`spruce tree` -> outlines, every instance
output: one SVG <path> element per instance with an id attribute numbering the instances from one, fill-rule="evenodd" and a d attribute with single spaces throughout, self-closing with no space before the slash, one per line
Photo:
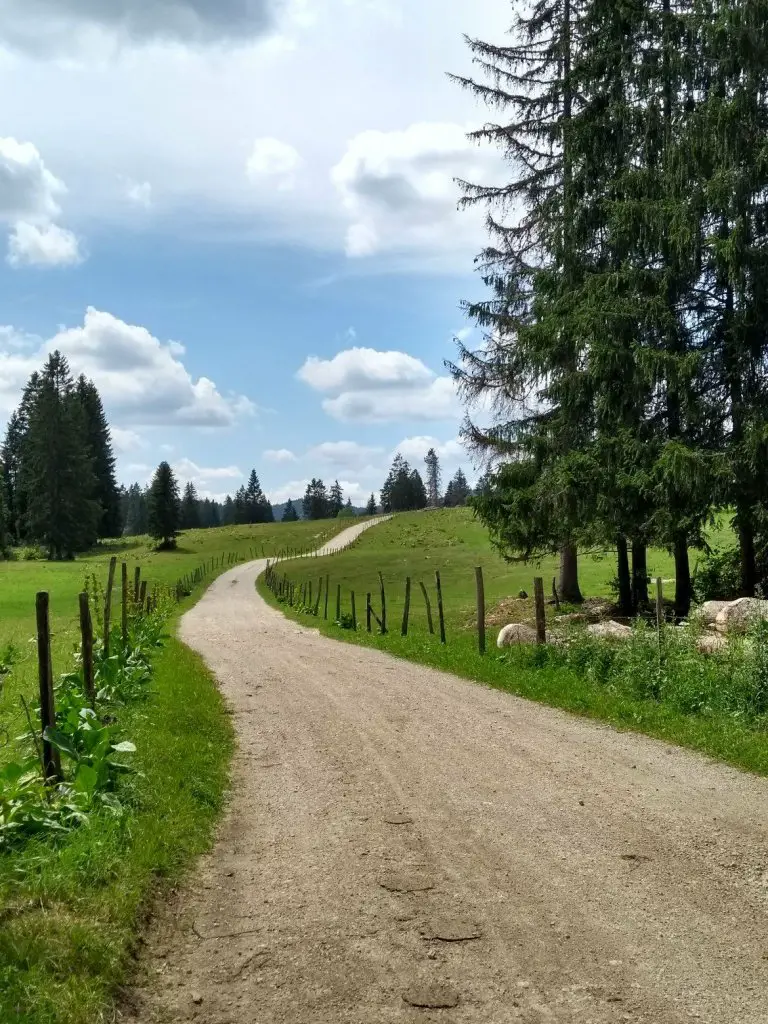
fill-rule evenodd
<path id="1" fill-rule="evenodd" d="M 141 536 L 148 533 L 148 496 L 146 488 L 142 488 L 138 483 L 134 483 L 128 489 L 125 496 L 124 513 L 125 533 L 130 536 Z"/>
<path id="2" fill-rule="evenodd" d="M 221 526 L 230 526 L 234 524 L 236 520 L 236 512 L 234 500 L 230 494 L 225 499 L 221 513 Z"/>
<path id="3" fill-rule="evenodd" d="M 427 491 L 427 499 L 429 507 L 438 507 L 440 503 L 441 470 L 437 453 L 434 448 L 430 448 L 425 458 L 425 462 L 427 473 L 426 487 Z"/>
<path id="4" fill-rule="evenodd" d="M 367 515 L 372 516 L 376 515 L 377 511 L 377 505 L 375 495 L 374 493 L 371 493 L 366 507 L 366 511 Z"/>
<path id="5" fill-rule="evenodd" d="M 91 546 L 97 538 L 101 507 L 92 497 L 97 485 L 86 439 L 83 415 L 66 359 L 56 350 L 49 358 L 41 375 L 29 408 L 19 483 L 24 496 L 25 508 L 24 534 L 29 539 L 45 545 L 50 559 L 70 558 Z"/>
<path id="6" fill-rule="evenodd" d="M 343 491 L 337 479 L 330 489 L 329 500 L 329 515 L 333 518 L 337 517 L 344 505 Z"/>
<path id="7" fill-rule="evenodd" d="M 8 527 L 6 500 L 6 492 L 5 473 L 2 463 L 0 463 L 0 558 L 4 558 L 8 556 L 9 551 L 11 544 L 11 539 Z"/>
<path id="8" fill-rule="evenodd" d="M 471 493 L 465 474 L 461 469 L 458 469 L 450 482 L 446 491 L 445 499 L 444 503 L 446 507 L 456 507 L 466 505 L 468 499 Z"/>
<path id="9" fill-rule="evenodd" d="M 485 460 L 536 457 L 542 467 L 556 465 L 558 514 L 550 520 L 555 531 L 545 546 L 562 548 L 560 589 L 565 600 L 580 601 L 576 550 L 579 492 L 573 457 L 582 449 L 589 430 L 589 415 L 574 398 L 580 367 L 580 336 L 571 308 L 572 293 L 583 277 L 585 253 L 580 250 L 574 228 L 577 216 L 572 123 L 578 108 L 577 61 L 584 0 L 537 0 L 517 15 L 512 45 L 501 46 L 475 39 L 466 40 L 485 81 L 454 79 L 504 116 L 470 135 L 473 140 L 500 146 L 515 174 L 511 181 L 502 187 L 463 182 L 464 205 L 487 205 L 491 242 L 478 259 L 492 298 L 464 305 L 468 314 L 484 332 L 485 344 L 474 352 L 459 344 L 459 362 L 449 367 L 469 402 L 492 395 L 498 423 L 489 430 L 467 423 L 463 437 Z M 503 223 L 500 215 L 513 208 L 521 211 L 514 222 Z"/>
<path id="10" fill-rule="evenodd" d="M 180 529 L 185 530 L 200 528 L 201 523 L 199 501 L 194 484 L 190 481 L 185 486 L 181 502 L 180 517 Z"/>
<path id="11" fill-rule="evenodd" d="M 181 504 L 178 483 L 169 464 L 164 460 L 158 467 L 150 486 L 148 505 L 148 531 L 151 537 L 157 541 L 160 549 L 167 550 L 175 547 L 181 519 Z"/>
<path id="12" fill-rule="evenodd" d="M 298 521 L 299 517 L 292 500 L 289 500 L 286 505 L 282 517 L 282 522 L 294 522 Z"/>
<path id="13" fill-rule="evenodd" d="M 330 514 L 330 503 L 326 487 L 322 479 L 313 478 L 307 487 L 303 501 L 304 518 L 314 520 L 328 518 Z"/>
<path id="14" fill-rule="evenodd" d="M 253 523 L 270 522 L 274 519 L 270 505 L 263 492 L 256 471 L 252 469 L 245 492 L 246 522 Z"/>
<path id="15" fill-rule="evenodd" d="M 110 432 L 99 393 L 94 383 L 81 375 L 77 380 L 76 393 L 82 409 L 86 445 L 91 459 L 96 482 L 92 497 L 100 505 L 101 513 L 97 534 L 100 538 L 121 536 L 122 528 L 119 494 L 115 473 L 116 460 L 113 452 Z"/>

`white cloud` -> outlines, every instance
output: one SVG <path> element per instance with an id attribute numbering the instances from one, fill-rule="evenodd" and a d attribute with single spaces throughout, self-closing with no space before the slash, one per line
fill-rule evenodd
<path id="1" fill-rule="evenodd" d="M 203 497 L 209 496 L 212 487 L 217 484 L 221 485 L 226 482 L 235 483 L 241 482 L 244 478 L 242 471 L 237 466 L 209 467 L 202 467 L 186 457 L 177 461 L 172 467 L 182 487 L 191 481 Z"/>
<path id="2" fill-rule="evenodd" d="M 434 375 L 421 360 L 399 351 L 389 351 L 383 352 L 368 348 L 355 347 L 338 353 L 330 361 L 310 356 L 298 372 L 298 378 L 317 390 L 339 395 L 345 392 L 358 390 L 421 387 L 430 382 Z"/>
<path id="3" fill-rule="evenodd" d="M 299 152 L 292 146 L 276 138 L 267 137 L 256 140 L 246 166 L 248 178 L 255 183 L 264 181 L 280 190 L 292 190 L 296 183 L 296 173 L 301 162 Z"/>
<path id="4" fill-rule="evenodd" d="M 7 261 L 12 267 L 33 266 L 59 266 L 76 264 L 83 259 L 77 237 L 70 231 L 59 226 L 54 221 L 61 212 L 58 200 L 68 189 L 46 166 L 37 148 L 29 142 L 20 142 L 13 137 L 0 138 L 0 221 L 10 229 Z"/>
<path id="5" fill-rule="evenodd" d="M 45 267 L 78 265 L 84 259 L 77 236 L 73 232 L 53 224 L 41 227 L 25 222 L 18 222 L 9 236 L 7 261 L 12 267 L 35 266 Z"/>
<path id="6" fill-rule="evenodd" d="M 309 478 L 298 480 L 292 480 L 281 486 L 269 489 L 267 496 L 272 504 L 280 504 L 289 500 L 296 500 L 302 498 L 310 481 Z"/>
<path id="7" fill-rule="evenodd" d="M 456 466 L 467 458 L 466 453 L 458 438 L 442 442 L 430 435 L 407 437 L 391 452 L 391 458 L 398 451 L 412 464 L 416 465 L 422 462 L 430 449 L 434 448 L 441 462 L 451 466 Z"/>
<path id="8" fill-rule="evenodd" d="M 479 244 L 482 234 L 482 210 L 458 212 L 459 190 L 455 182 L 456 177 L 486 183 L 499 173 L 500 159 L 492 150 L 478 148 L 467 140 L 468 125 L 423 122 L 411 125 L 403 131 L 364 131 L 350 140 L 344 155 L 330 173 L 350 222 L 346 234 L 346 252 L 349 257 L 363 257 L 386 251 L 428 250 L 437 252 L 446 247 L 453 250 Z"/>
<path id="9" fill-rule="evenodd" d="M 77 52 L 89 43 L 108 41 L 123 45 L 139 44 L 154 41 L 167 41 L 201 45 L 229 42 L 243 42 L 270 30 L 279 0 L 4 0 L 0 12 L 0 34 L 7 43 L 17 48 L 35 53 L 47 52 Z"/>
<path id="10" fill-rule="evenodd" d="M 145 181 L 143 182 L 129 182 L 126 187 L 125 195 L 127 200 L 134 205 L 149 209 L 152 204 L 152 187 L 151 183 Z"/>
<path id="11" fill-rule="evenodd" d="M 146 444 L 143 438 L 135 431 L 113 426 L 110 429 L 114 450 L 119 454 L 127 454 L 145 449 Z"/>
<path id="12" fill-rule="evenodd" d="M 314 389 L 330 395 L 323 402 L 323 409 L 333 418 L 346 422 L 385 422 L 403 420 L 421 420 L 425 421 L 457 418 L 462 410 L 451 378 L 438 377 L 420 360 L 405 353 L 396 351 L 383 352 L 366 348 L 355 348 L 340 352 L 329 361 L 310 356 L 298 372 L 298 377 Z"/>
<path id="13" fill-rule="evenodd" d="M 263 451 L 263 457 L 268 461 L 280 464 L 296 462 L 297 458 L 293 452 L 284 448 L 275 450 L 274 449 Z"/>
<path id="14" fill-rule="evenodd" d="M 305 457 L 309 462 L 320 462 L 333 467 L 342 467 L 347 470 L 360 470 L 383 453 L 383 448 L 363 445 L 353 441 L 339 441 L 337 442 L 324 442 L 308 450 Z"/>
<path id="15" fill-rule="evenodd" d="M 211 380 L 205 377 L 193 378 L 179 358 L 183 351 L 183 346 L 162 343 L 144 327 L 128 324 L 108 313 L 88 307 L 82 327 L 64 328 L 33 351 L 9 346 L 5 352 L 0 347 L 0 410 L 9 411 L 17 405 L 20 391 L 30 374 L 37 369 L 52 350 L 59 349 L 66 355 L 74 374 L 84 373 L 94 380 L 102 396 L 110 420 L 123 428 L 154 425 L 217 427 L 230 426 L 243 416 L 253 413 L 255 406 L 242 395 L 222 395 Z"/>

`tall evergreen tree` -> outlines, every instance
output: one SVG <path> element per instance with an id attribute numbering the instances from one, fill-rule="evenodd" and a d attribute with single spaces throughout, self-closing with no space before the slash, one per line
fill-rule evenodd
<path id="1" fill-rule="evenodd" d="M 343 490 L 337 479 L 330 489 L 329 500 L 329 515 L 333 518 L 337 517 L 344 505 Z"/>
<path id="2" fill-rule="evenodd" d="M 231 495 L 226 496 L 221 513 L 221 526 L 229 526 L 234 524 L 236 520 L 236 512 L 235 503 Z"/>
<path id="3" fill-rule="evenodd" d="M 579 96 L 574 72 L 585 0 L 537 0 L 517 15 L 513 43 L 503 47 L 476 39 L 466 40 L 485 81 L 457 77 L 456 81 L 504 115 L 500 123 L 488 124 L 471 135 L 474 140 L 500 146 L 516 174 L 507 185 L 495 188 L 463 181 L 464 203 L 488 205 L 492 242 L 480 256 L 484 281 L 491 291 L 491 299 L 465 305 L 468 314 L 485 333 L 485 347 L 473 352 L 460 344 L 459 362 L 450 367 L 466 398 L 493 397 L 498 421 L 493 429 L 482 429 L 468 422 L 463 436 L 485 459 L 536 458 L 541 466 L 556 467 L 558 514 L 550 519 L 556 532 L 545 543 L 562 549 L 560 590 L 566 600 L 580 601 L 576 549 L 579 491 L 572 458 L 583 446 L 590 418 L 573 398 L 580 369 L 580 336 L 573 318 L 568 316 L 572 292 L 582 277 L 585 254 L 579 250 L 574 230 L 576 215 L 572 124 Z M 514 223 L 502 223 L 496 212 L 518 208 L 522 212 Z"/>
<path id="4" fill-rule="evenodd" d="M 123 513 L 125 533 L 130 536 L 139 536 L 147 534 L 149 522 L 148 515 L 148 496 L 147 489 L 141 487 L 138 483 L 134 483 L 128 489 L 126 493 Z"/>
<path id="5" fill-rule="evenodd" d="M 91 459 L 96 483 L 92 496 L 102 509 L 98 529 L 98 537 L 116 537 L 121 535 L 122 529 L 118 488 L 115 473 L 116 462 L 113 451 L 110 432 L 99 393 L 94 383 L 81 375 L 77 380 L 76 393 L 82 409 L 85 440 Z"/>
<path id="6" fill-rule="evenodd" d="M 289 500 L 284 509 L 281 522 L 294 522 L 298 521 L 299 517 L 292 500 Z"/>
<path id="7" fill-rule="evenodd" d="M 175 547 L 181 519 L 181 504 L 178 484 L 172 469 L 167 462 L 163 460 L 158 467 L 149 489 L 148 512 L 148 528 L 150 536 L 159 542 L 159 548 L 168 549 Z"/>
<path id="8" fill-rule="evenodd" d="M 186 484 L 181 501 L 179 527 L 183 530 L 195 529 L 200 527 L 201 521 L 198 495 L 194 485 L 191 481 Z"/>
<path id="9" fill-rule="evenodd" d="M 441 472 L 438 455 L 434 448 L 430 448 L 425 457 L 425 462 L 427 473 L 426 487 L 427 491 L 427 502 L 430 507 L 439 507 L 441 496 L 440 492 L 441 480 Z"/>
<path id="10" fill-rule="evenodd" d="M 8 527 L 6 500 L 6 489 L 4 468 L 0 462 L 0 558 L 6 558 L 11 545 L 11 538 Z"/>
<path id="11" fill-rule="evenodd" d="M 471 493 L 464 471 L 459 468 L 449 483 L 446 491 L 444 503 L 446 507 L 457 507 L 466 505 L 468 499 Z"/>
<path id="12" fill-rule="evenodd" d="M 372 516 L 376 515 L 377 511 L 377 505 L 375 495 L 374 493 L 371 493 L 366 507 L 366 511 L 367 515 Z"/>
<path id="13" fill-rule="evenodd" d="M 86 442 L 83 415 L 66 359 L 57 350 L 48 358 L 30 405 L 20 475 L 20 485 L 26 505 L 24 531 L 26 537 L 44 545 L 51 559 L 69 558 L 92 545 L 97 538 L 101 508 L 92 497 L 97 484 Z"/>
<path id="14" fill-rule="evenodd" d="M 322 479 L 313 478 L 307 487 L 303 501 L 304 518 L 314 520 L 328 518 L 330 514 L 330 504 L 326 487 Z"/>

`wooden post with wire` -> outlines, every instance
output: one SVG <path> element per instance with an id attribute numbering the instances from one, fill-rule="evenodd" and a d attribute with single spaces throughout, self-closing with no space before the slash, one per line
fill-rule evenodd
<path id="1" fill-rule="evenodd" d="M 104 653 L 105 657 L 109 657 L 110 649 L 111 616 L 112 602 L 112 597 L 117 561 L 117 556 L 112 556 L 110 560 L 104 611 L 104 621 L 103 625 L 104 629 L 103 638 Z"/>
<path id="2" fill-rule="evenodd" d="M 476 583 L 477 610 L 478 649 L 481 655 L 486 654 L 486 633 L 485 610 L 485 602 L 484 583 L 482 566 L 475 567 Z"/>
<path id="3" fill-rule="evenodd" d="M 535 616 L 536 622 L 537 644 L 542 645 L 546 644 L 546 618 L 543 577 L 535 577 L 534 582 Z"/>
<path id="4" fill-rule="evenodd" d="M 446 645 L 446 638 L 444 614 L 441 580 L 439 571 L 435 572 L 436 582 L 440 635 L 441 643 Z"/>
<path id="5" fill-rule="evenodd" d="M 49 593 L 39 592 L 36 598 L 36 615 L 40 709 L 42 740 L 43 773 L 46 783 L 55 783 L 61 780 L 61 766 L 59 752 L 46 736 L 47 729 L 55 729 L 55 710 L 50 635 L 49 604 Z"/>
<path id="6" fill-rule="evenodd" d="M 95 705 L 96 695 L 94 681 L 93 650 L 93 632 L 88 593 L 83 591 L 79 596 L 79 603 L 81 638 L 81 647 L 83 668 L 84 686 L 87 698 L 93 709 Z"/>

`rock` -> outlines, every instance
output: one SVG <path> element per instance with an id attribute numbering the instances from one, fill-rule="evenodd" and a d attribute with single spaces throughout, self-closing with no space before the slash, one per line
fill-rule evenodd
<path id="1" fill-rule="evenodd" d="M 726 639 L 721 633 L 705 633 L 697 639 L 697 650 L 701 653 L 710 655 L 726 650 L 728 645 Z"/>
<path id="2" fill-rule="evenodd" d="M 713 600 L 703 603 L 696 613 L 696 618 L 704 625 L 710 626 L 715 624 L 717 618 L 720 612 L 732 602 L 726 601 L 717 601 Z"/>
<path id="3" fill-rule="evenodd" d="M 751 624 L 760 620 L 768 620 L 768 601 L 752 598 L 741 598 L 727 604 L 718 614 L 715 621 L 715 627 L 719 632 L 724 633 L 731 631 L 739 633 L 745 633 Z"/>
<path id="4" fill-rule="evenodd" d="M 497 647 L 501 648 L 523 644 L 533 644 L 537 642 L 537 634 L 534 628 L 525 624 L 519 623 L 514 623 L 503 627 L 498 636 L 497 643 Z"/>
<path id="5" fill-rule="evenodd" d="M 587 627 L 587 633 L 597 638 L 610 639 L 629 639 L 632 634 L 632 629 L 628 626 L 610 619 L 610 621 L 593 624 Z"/>
<path id="6" fill-rule="evenodd" d="M 201 1005 L 203 1001 L 203 996 L 198 993 L 193 993 L 191 997 L 193 1004 L 197 1005 Z"/>
<path id="7" fill-rule="evenodd" d="M 413 1007 L 433 1009 L 453 1008 L 458 1005 L 459 999 L 458 993 L 446 985 L 428 985 L 415 985 L 403 994 L 404 1001 Z"/>
<path id="8" fill-rule="evenodd" d="M 518 594 L 518 598 L 522 600 L 523 600 L 527 599 L 529 595 L 528 594 L 525 590 L 520 590 Z"/>

